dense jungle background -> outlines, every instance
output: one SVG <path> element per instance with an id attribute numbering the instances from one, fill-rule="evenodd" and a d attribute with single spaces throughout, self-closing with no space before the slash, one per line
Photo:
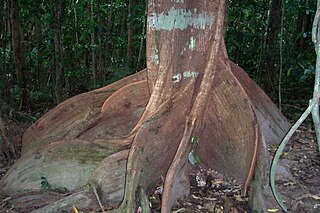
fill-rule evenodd
<path id="1" fill-rule="evenodd" d="M 0 3 L 0 15 L 1 25 L 0 29 L 1 49 L 0 95 L 2 103 L 17 111 L 26 113 L 34 119 L 38 118 L 41 114 L 67 98 L 80 93 L 112 83 L 145 67 L 145 52 L 146 0 L 122 0 L 94 1 L 60 0 L 53 1 L 5 0 Z M 292 1 L 272 0 L 257 0 L 255 1 L 230 1 L 228 14 L 229 20 L 226 35 L 227 47 L 230 59 L 239 65 L 273 98 L 274 102 L 279 104 L 280 98 L 283 110 L 289 114 L 302 112 L 298 103 L 306 103 L 311 96 L 315 63 L 315 53 L 311 38 L 312 23 L 316 8 L 316 0 L 298 0 Z"/>
<path id="2" fill-rule="evenodd" d="M 53 1 L 33 0 L 0 0 L 0 169 L 0 178 L 20 155 L 21 138 L 24 130 L 46 112 L 69 97 L 107 85 L 146 67 L 146 51 L 145 47 L 146 31 L 146 0 L 57 0 Z M 248 74 L 272 99 L 282 111 L 285 116 L 293 121 L 305 110 L 313 91 L 316 56 L 311 38 L 312 25 L 317 5 L 316 0 L 245 0 L 241 1 L 229 0 L 228 23 L 225 37 L 229 58 L 245 70 Z M 297 171 L 304 171 L 316 164 L 318 169 L 319 156 L 316 152 L 316 148 L 310 149 L 309 145 L 315 146 L 313 129 L 309 121 L 302 129 L 296 139 L 298 145 L 288 149 L 296 151 L 292 156 L 288 155 Z M 319 189 L 315 178 L 319 171 L 314 169 L 305 188 Z M 308 153 L 317 160 L 304 161 L 299 160 Z M 204 196 L 200 191 L 196 191 L 198 197 Z M 306 149 L 304 153 L 299 152 L 300 147 Z M 269 152 L 275 152 L 273 147 Z M 296 192 L 302 189 L 296 187 Z M 301 172 L 296 176 L 300 178 Z M 302 139 L 307 135 L 307 140 Z"/>

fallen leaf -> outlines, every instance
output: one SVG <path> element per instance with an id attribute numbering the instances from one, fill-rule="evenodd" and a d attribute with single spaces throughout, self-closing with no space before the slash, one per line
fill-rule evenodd
<path id="1" fill-rule="evenodd" d="M 216 184 L 221 184 L 226 182 L 222 180 L 216 180 L 214 181 L 213 182 L 214 186 Z"/>
<path id="2" fill-rule="evenodd" d="M 266 211 L 271 212 L 278 212 L 280 210 L 278 209 L 272 208 L 274 209 L 269 209 Z"/>
<path id="3" fill-rule="evenodd" d="M 75 205 L 72 206 L 73 212 L 74 213 L 79 213 L 79 212 L 75 206 Z"/>
<path id="4" fill-rule="evenodd" d="M 186 210 L 185 208 L 181 208 L 177 210 L 172 212 L 173 213 L 177 213 L 182 212 Z"/>

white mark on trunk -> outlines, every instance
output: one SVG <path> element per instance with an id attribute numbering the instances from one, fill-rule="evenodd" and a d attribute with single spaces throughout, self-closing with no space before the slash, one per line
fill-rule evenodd
<path id="1" fill-rule="evenodd" d="M 204 30 L 207 27 L 211 28 L 213 24 L 214 17 L 212 15 L 205 13 L 198 14 L 197 15 L 196 10 L 191 10 L 179 9 L 172 7 L 169 11 L 165 13 L 163 12 L 159 14 L 155 13 L 151 13 L 151 14 L 148 18 L 148 27 L 149 27 L 153 30 L 166 30 L 170 31 L 174 29 L 185 30 L 187 27 L 191 27 Z"/>
<path id="2" fill-rule="evenodd" d="M 192 166 L 193 164 L 193 166 L 198 162 L 196 162 L 194 154 L 194 150 L 191 150 L 191 152 L 189 152 L 188 157 L 188 159 Z"/>
<path id="3" fill-rule="evenodd" d="M 189 49 L 192 51 L 194 51 L 196 46 L 196 39 L 192 36 L 191 38 L 190 36 Z"/>
<path id="4" fill-rule="evenodd" d="M 155 63 L 157 66 L 159 63 L 159 56 L 158 49 L 156 48 L 150 51 L 154 52 L 150 55 L 150 61 L 151 63 Z"/>
<path id="5" fill-rule="evenodd" d="M 187 70 L 183 72 L 183 78 L 196 78 L 197 77 L 199 73 L 195 71 L 189 71 Z"/>
<path id="6" fill-rule="evenodd" d="M 184 79 L 191 78 L 196 78 L 198 76 L 198 72 L 194 71 L 187 71 L 187 70 L 182 73 L 184 74 L 179 73 L 175 75 L 172 76 L 172 79 L 173 83 L 179 83 L 182 79 L 182 75 Z"/>
<path id="7" fill-rule="evenodd" d="M 180 82 L 182 77 L 180 73 L 177 74 L 172 77 L 173 83 L 179 83 Z"/>
<path id="8" fill-rule="evenodd" d="M 180 55 L 182 56 L 186 50 L 186 46 L 181 52 Z"/>
<path id="9" fill-rule="evenodd" d="M 184 0 L 172 0 L 172 2 L 179 3 L 184 3 Z"/>

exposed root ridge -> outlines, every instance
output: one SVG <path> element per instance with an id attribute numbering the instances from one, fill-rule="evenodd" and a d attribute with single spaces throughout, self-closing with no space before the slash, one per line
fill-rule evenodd
<path id="1" fill-rule="evenodd" d="M 187 162 L 187 156 L 191 149 L 191 144 L 190 140 L 194 129 L 195 120 L 191 120 L 187 117 L 184 133 L 182 138 L 178 149 L 171 165 L 167 173 L 164 186 L 164 190 L 162 198 L 162 202 L 161 213 L 165 213 L 170 212 L 172 204 L 176 199 L 178 197 L 182 195 L 175 194 L 175 196 L 174 197 L 173 191 L 175 191 L 174 187 L 174 183 L 179 180 L 178 179 L 178 174 L 184 171 L 181 171 L 185 166 Z M 182 193 L 184 192 L 179 192 Z"/>
<path id="2" fill-rule="evenodd" d="M 245 183 L 243 191 L 243 196 L 247 196 L 247 191 L 253 177 L 256 164 L 257 158 L 258 147 L 259 139 L 259 126 L 257 122 L 257 119 L 255 113 L 253 113 L 254 117 L 254 125 L 253 123 L 255 130 L 255 137 L 254 150 L 252 160 L 250 166 L 250 167 Z M 252 107 L 251 103 L 250 106 Z"/>

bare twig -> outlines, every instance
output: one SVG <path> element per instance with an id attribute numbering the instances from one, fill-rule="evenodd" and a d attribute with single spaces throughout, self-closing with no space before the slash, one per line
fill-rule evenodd
<path id="1" fill-rule="evenodd" d="M 96 197 L 99 205 L 103 213 L 105 213 L 104 209 L 99 196 L 97 192 L 96 188 L 93 184 L 92 187 L 94 194 Z"/>
<path id="2" fill-rule="evenodd" d="M 283 64 L 283 43 L 284 25 L 284 7 L 285 9 L 284 1 L 282 0 L 282 11 L 281 26 L 280 43 L 279 54 L 280 52 L 280 68 L 279 77 L 278 90 L 279 108 L 281 112 L 282 110 L 282 96 L 281 92 L 282 82 Z"/>

